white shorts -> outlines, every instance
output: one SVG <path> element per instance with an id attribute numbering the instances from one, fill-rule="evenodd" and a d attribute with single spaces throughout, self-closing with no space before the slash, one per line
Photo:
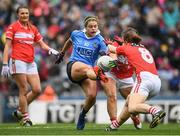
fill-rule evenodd
<path id="1" fill-rule="evenodd" d="M 112 73 L 108 72 L 106 74 L 107 77 L 112 78 L 115 82 L 116 80 L 116 83 L 117 89 L 121 89 L 129 87 L 132 87 L 134 85 L 134 81 L 132 77 L 120 79 L 113 75 Z"/>
<path id="2" fill-rule="evenodd" d="M 37 66 L 35 62 L 29 63 L 19 60 L 15 60 L 11 58 L 10 57 L 9 66 L 10 70 L 10 74 L 22 73 L 25 74 L 38 74 Z"/>
<path id="3" fill-rule="evenodd" d="M 142 94 L 146 96 L 148 96 L 148 98 L 150 98 L 158 94 L 160 90 L 161 85 L 161 81 L 159 77 L 158 76 L 153 74 L 149 72 L 141 72 L 139 76 L 136 77 L 136 80 L 132 90 L 131 93 L 138 93 Z"/>

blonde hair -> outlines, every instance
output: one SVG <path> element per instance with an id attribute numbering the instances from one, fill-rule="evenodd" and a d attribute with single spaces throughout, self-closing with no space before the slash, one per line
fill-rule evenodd
<path id="1" fill-rule="evenodd" d="M 84 26 L 87 27 L 89 21 L 96 21 L 99 25 L 99 20 L 97 16 L 87 16 L 84 20 Z"/>

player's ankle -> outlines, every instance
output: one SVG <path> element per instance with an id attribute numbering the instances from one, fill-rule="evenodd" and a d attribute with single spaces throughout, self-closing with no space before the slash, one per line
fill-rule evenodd
<path id="1" fill-rule="evenodd" d="M 110 127 L 113 128 L 118 128 L 120 126 L 118 120 L 116 119 L 111 119 L 111 123 Z"/>

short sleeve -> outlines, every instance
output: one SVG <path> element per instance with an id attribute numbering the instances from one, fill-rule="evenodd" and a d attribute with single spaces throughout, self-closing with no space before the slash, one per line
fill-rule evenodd
<path id="1" fill-rule="evenodd" d="M 6 33 L 6 38 L 11 39 L 12 41 L 14 34 L 14 30 L 13 25 L 11 25 L 7 28 Z"/>
<path id="2" fill-rule="evenodd" d="M 116 42 L 113 42 L 112 46 L 113 44 L 113 46 L 118 47 L 120 45 Z"/>
<path id="3" fill-rule="evenodd" d="M 100 51 L 98 52 L 103 52 L 107 53 L 108 49 L 104 41 L 104 38 L 101 36 L 99 36 L 100 42 Z"/>
<path id="4" fill-rule="evenodd" d="M 125 46 L 118 46 L 116 49 L 116 54 L 119 55 L 125 55 Z"/>
<path id="5" fill-rule="evenodd" d="M 42 39 L 42 35 L 41 35 L 36 27 L 34 27 L 34 36 L 35 34 L 34 41 L 36 42 L 40 41 Z"/>
<path id="6" fill-rule="evenodd" d="M 73 30 L 75 31 L 72 31 L 70 37 L 70 38 L 72 42 L 75 36 L 78 31 L 77 30 Z"/>

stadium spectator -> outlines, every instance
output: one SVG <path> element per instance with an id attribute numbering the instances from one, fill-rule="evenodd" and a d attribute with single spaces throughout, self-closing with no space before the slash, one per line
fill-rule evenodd
<path id="1" fill-rule="evenodd" d="M 36 27 L 30 23 L 29 18 L 29 11 L 28 7 L 24 6 L 21 6 L 17 8 L 17 12 L 18 20 L 10 25 L 7 30 L 6 33 L 6 40 L 3 57 L 2 76 L 6 77 L 6 78 L 11 74 L 15 81 L 19 89 L 19 107 L 13 114 L 22 124 L 24 126 L 31 126 L 32 124 L 31 120 L 29 119 L 28 110 L 28 106 L 41 92 L 41 86 L 39 77 L 36 64 L 34 61 L 34 47 L 33 47 L 35 43 L 40 44 L 41 48 L 49 52 L 49 54 L 57 55 L 59 51 L 53 50 L 55 49 L 49 47 L 43 40 L 41 35 Z M 10 57 L 10 61 L 8 58 L 10 48 L 12 49 Z M 32 90 L 28 92 L 28 86 L 29 84 Z M 8 63 L 8 59 L 9 61 L 9 66 Z"/>
<path id="2" fill-rule="evenodd" d="M 169 81 L 169 85 L 171 90 L 177 93 L 178 90 L 180 90 L 180 74 L 178 70 L 176 68 L 173 72 L 174 74 L 173 78 Z"/>
<path id="3" fill-rule="evenodd" d="M 163 21 L 165 25 L 165 30 L 166 28 L 167 33 L 173 31 L 175 31 L 176 27 L 177 24 L 179 20 L 179 14 L 180 16 L 179 11 L 179 10 L 177 2 L 167 2 L 167 4 L 165 8 L 165 11 L 163 13 Z"/>
<path id="4" fill-rule="evenodd" d="M 132 66 L 136 74 L 136 79 L 133 87 L 130 94 L 126 100 L 126 102 L 123 109 L 118 117 L 118 125 L 111 124 L 106 130 L 109 131 L 116 129 L 124 123 L 130 116 L 132 114 L 136 115 L 137 113 L 152 114 L 153 118 L 151 123 L 149 127 L 152 128 L 156 127 L 165 116 L 166 114 L 164 111 L 159 108 L 152 106 L 149 105 L 145 103 L 146 100 L 151 98 L 159 93 L 161 85 L 161 81 L 158 75 L 155 63 L 153 58 L 150 52 L 141 44 L 140 45 L 141 38 L 136 29 L 129 27 L 123 31 L 122 36 L 124 41 L 122 46 L 115 47 L 111 45 L 108 45 L 110 52 L 113 53 L 117 54 L 117 59 L 119 60 L 120 55 L 125 55 L 123 56 L 127 57 L 128 61 Z M 117 65 L 116 61 L 112 61 L 112 65 L 117 66 Z"/>
<path id="5" fill-rule="evenodd" d="M 72 46 L 73 46 L 73 48 L 70 59 L 67 65 L 67 74 L 70 80 L 80 86 L 85 94 L 86 99 L 83 106 L 82 110 L 79 115 L 79 118 L 77 124 L 77 129 L 79 130 L 83 130 L 85 126 L 85 120 L 86 114 L 95 103 L 96 99 L 97 91 L 96 81 L 92 81 L 97 79 L 97 77 L 105 83 L 107 78 L 106 78 L 104 74 L 102 74 L 99 70 L 101 69 L 95 69 L 98 67 L 94 67 L 99 54 L 103 55 L 107 53 L 107 48 L 104 42 L 104 38 L 100 35 L 100 32 L 98 28 L 99 22 L 98 18 L 95 16 L 87 16 L 84 20 L 84 27 L 86 27 L 82 30 L 74 30 L 71 34 L 70 38 L 66 41 L 55 63 L 59 63 L 63 61 L 63 57 L 66 51 Z"/>

